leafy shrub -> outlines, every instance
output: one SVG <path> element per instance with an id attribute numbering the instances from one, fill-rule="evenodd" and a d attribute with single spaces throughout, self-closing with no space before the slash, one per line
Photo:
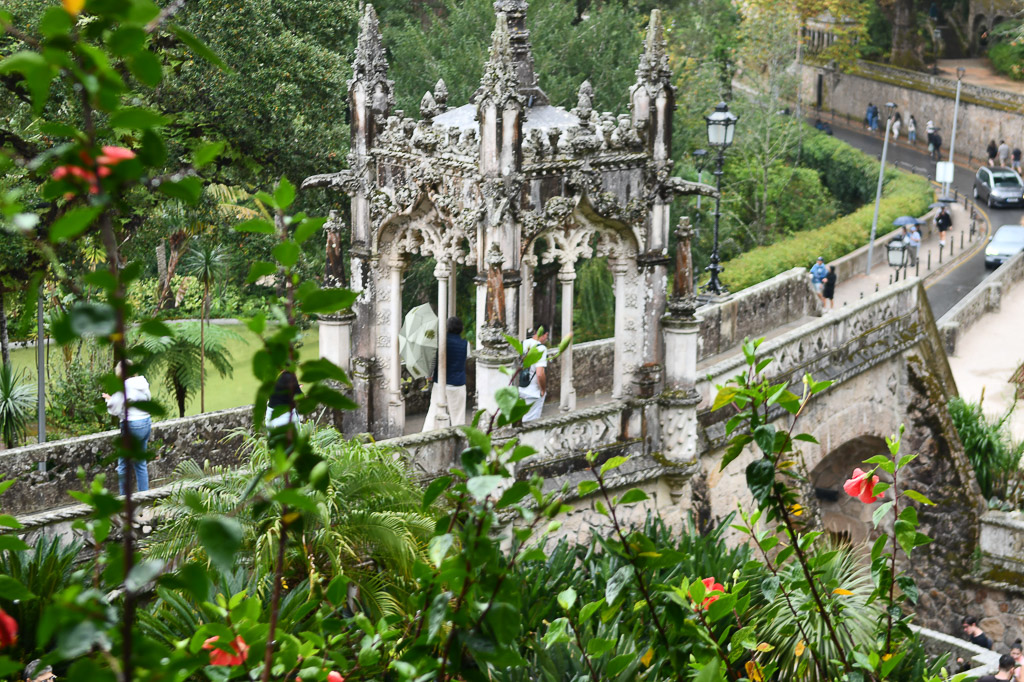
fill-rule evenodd
<path id="1" fill-rule="evenodd" d="M 991 46 L 988 51 L 988 56 L 994 68 L 999 72 L 1015 80 L 1024 80 L 1024 39 L 1014 39 L 1010 41 L 1000 41 Z"/>
<path id="2" fill-rule="evenodd" d="M 1006 499 L 1011 487 L 1010 483 L 1019 477 L 1019 464 L 1024 451 L 1024 442 L 1013 443 L 1006 425 L 1012 410 L 993 420 L 985 417 L 980 403 L 970 403 L 958 397 L 949 401 L 948 409 L 965 451 L 972 464 L 983 495 L 988 498 Z"/>
<path id="3" fill-rule="evenodd" d="M 35 388 L 28 380 L 27 373 L 24 369 L 17 371 L 10 365 L 2 364 L 0 368 L 0 436 L 7 447 L 17 447 L 26 435 L 26 427 L 36 403 Z"/>
<path id="4" fill-rule="evenodd" d="M 85 349 L 86 357 L 78 356 L 60 366 L 50 365 L 47 393 L 48 400 L 47 421 L 59 431 L 71 436 L 92 433 L 112 426 L 101 397 L 101 378 L 107 371 L 110 361 L 100 362 L 98 348 Z"/>
<path id="5" fill-rule="evenodd" d="M 809 128 L 809 132 L 800 151 L 799 164 L 814 169 L 819 173 L 822 181 L 836 199 L 846 207 L 844 212 L 853 210 L 874 200 L 877 184 L 879 161 L 871 156 L 834 137 Z M 897 177 L 898 171 L 887 168 L 885 178 L 886 185 Z"/>
<path id="6" fill-rule="evenodd" d="M 854 212 L 816 230 L 802 232 L 774 244 L 749 251 L 725 263 L 721 279 L 730 290 L 737 291 L 771 278 L 794 267 L 808 265 L 819 255 L 830 261 L 867 244 L 869 240 L 874 208 L 873 204 L 868 204 Z M 899 216 L 923 214 L 932 198 L 932 188 L 925 178 L 900 172 L 885 185 L 879 212 L 879 225 L 886 226 Z"/>

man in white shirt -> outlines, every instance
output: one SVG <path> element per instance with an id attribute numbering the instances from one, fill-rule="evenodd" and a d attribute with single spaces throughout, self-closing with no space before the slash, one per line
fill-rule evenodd
<path id="1" fill-rule="evenodd" d="M 911 267 L 916 266 L 918 259 L 918 254 L 921 243 L 921 235 L 916 225 L 911 225 L 909 229 L 908 244 L 908 252 L 910 256 L 909 263 Z"/>
<path id="2" fill-rule="evenodd" d="M 126 420 L 128 431 L 141 445 L 141 451 L 146 452 L 152 426 L 150 415 L 132 404 L 151 400 L 150 387 L 145 377 L 140 375 L 132 375 L 125 380 L 125 392 L 119 391 L 112 395 L 102 394 L 107 406 L 109 414 L 118 417 L 123 428 Z M 132 461 L 137 492 L 142 492 L 149 489 L 148 469 L 147 460 L 137 459 Z M 127 471 L 127 460 L 121 458 L 118 462 L 119 488 L 121 494 L 125 494 L 125 475 Z M 118 378 L 122 378 L 122 365 L 118 364 L 115 371 Z M 125 393 L 128 401 L 127 420 L 125 413 Z M 125 361 L 129 374 L 132 374 L 130 361 Z"/>
<path id="3" fill-rule="evenodd" d="M 529 406 L 529 410 L 523 418 L 523 422 L 532 421 L 540 418 L 543 409 L 546 392 L 547 347 L 543 344 L 547 341 L 548 333 L 541 328 L 536 330 L 530 329 L 523 344 L 524 357 L 535 347 L 539 348 L 541 355 L 539 360 L 528 368 L 523 368 L 521 372 L 519 393 Z M 530 383 L 523 385 L 528 377 Z"/>

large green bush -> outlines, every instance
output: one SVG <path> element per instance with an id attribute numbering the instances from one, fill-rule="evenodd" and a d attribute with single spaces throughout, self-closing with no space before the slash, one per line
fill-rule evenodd
<path id="1" fill-rule="evenodd" d="M 801 165 L 818 171 L 822 181 L 836 199 L 846 207 L 845 212 L 851 211 L 874 199 L 877 183 L 879 163 L 875 158 L 830 135 L 815 131 L 808 134 L 803 143 L 798 161 Z M 898 171 L 887 169 L 885 180 L 887 184 L 896 177 Z"/>
<path id="2" fill-rule="evenodd" d="M 797 266 L 809 266 L 817 256 L 823 256 L 828 262 L 865 245 L 869 240 L 874 208 L 870 202 L 854 212 L 816 230 L 802 232 L 772 245 L 755 249 L 725 263 L 721 280 L 732 291 L 737 291 L 766 280 Z M 922 215 L 934 197 L 931 185 L 924 177 L 899 172 L 885 185 L 879 212 L 879 223 L 883 233 L 895 218 L 904 215 Z"/>

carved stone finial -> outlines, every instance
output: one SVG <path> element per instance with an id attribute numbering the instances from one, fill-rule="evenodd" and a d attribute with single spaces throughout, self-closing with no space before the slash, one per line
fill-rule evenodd
<path id="1" fill-rule="evenodd" d="M 360 29 L 352 67 L 353 74 L 349 82 L 350 90 L 356 82 L 366 83 L 366 90 L 372 94 L 372 107 L 377 114 L 386 115 L 387 110 L 394 105 L 393 82 L 387 79 L 388 66 L 377 15 L 372 5 L 367 4 L 359 23 Z"/>
<path id="2" fill-rule="evenodd" d="M 324 279 L 324 286 L 329 288 L 348 287 L 348 282 L 344 264 L 344 255 L 342 243 L 341 232 L 347 228 L 336 209 L 329 212 L 329 219 L 324 225 L 326 237 L 326 265 Z"/>
<path id="3" fill-rule="evenodd" d="M 691 249 L 691 243 L 694 232 L 689 217 L 682 216 L 674 233 L 677 238 L 675 261 L 675 271 L 672 296 L 668 304 L 670 315 L 682 319 L 692 319 L 697 307 L 693 284 L 693 269 Z"/>
<path id="4" fill-rule="evenodd" d="M 526 26 L 526 18 L 528 7 L 528 0 L 496 0 L 493 5 L 496 13 L 505 17 L 510 37 L 510 47 L 518 82 L 518 90 L 526 99 L 527 106 L 533 106 L 549 104 L 548 96 L 538 87 L 529 39 L 530 33 Z"/>
<path id="5" fill-rule="evenodd" d="M 667 49 L 661 12 L 659 9 L 652 9 L 645 42 L 645 47 L 636 72 L 638 82 L 645 84 L 671 84 L 671 72 L 669 65 Z"/>
<path id="6" fill-rule="evenodd" d="M 578 92 L 577 116 L 584 125 L 589 120 L 593 109 L 593 99 L 594 93 L 592 85 L 589 80 L 585 80 L 580 86 Z"/>
<path id="7" fill-rule="evenodd" d="M 505 322 L 505 306 L 504 283 L 502 271 L 504 259 L 500 246 L 497 242 L 492 242 L 486 253 L 485 260 L 487 264 L 487 284 L 485 310 L 486 322 L 482 331 L 484 342 L 491 346 L 504 344 Z"/>
<path id="8" fill-rule="evenodd" d="M 433 93 L 433 97 L 441 112 L 447 111 L 447 103 L 449 92 L 443 79 L 439 79 L 435 85 Z"/>
<path id="9" fill-rule="evenodd" d="M 512 56 L 508 24 L 504 13 L 499 13 L 492 37 L 492 44 L 489 51 L 489 58 L 485 67 L 480 89 L 477 93 L 476 102 L 481 102 L 490 99 L 500 108 L 513 101 L 522 103 L 523 99 L 518 90 L 519 82 Z"/>
<path id="10" fill-rule="evenodd" d="M 420 113 L 423 120 L 429 123 L 440 111 L 438 106 L 432 93 L 428 91 L 423 95 L 420 104 Z"/>

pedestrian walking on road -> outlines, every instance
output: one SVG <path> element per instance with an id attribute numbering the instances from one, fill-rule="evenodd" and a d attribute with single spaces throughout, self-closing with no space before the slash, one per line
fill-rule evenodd
<path id="1" fill-rule="evenodd" d="M 869 106 L 870 111 L 871 127 L 871 131 L 877 131 L 879 127 L 879 111 L 877 106 L 871 103 Z"/>
<path id="2" fill-rule="evenodd" d="M 837 279 L 836 266 L 832 265 L 829 270 L 823 281 L 823 289 L 822 293 L 823 299 L 823 303 L 829 311 L 834 309 L 834 296 Z"/>
<path id="3" fill-rule="evenodd" d="M 933 160 L 937 161 L 941 159 L 942 136 L 936 130 L 936 131 L 930 134 L 930 143 L 929 147 Z"/>
<path id="4" fill-rule="evenodd" d="M 908 121 L 907 135 L 908 141 L 912 144 L 916 144 L 917 134 L 917 126 L 915 117 L 912 115 L 910 115 Z"/>
<path id="5" fill-rule="evenodd" d="M 1022 152 L 1019 147 L 1015 147 L 1012 152 L 1011 161 L 1011 168 L 1020 173 L 1021 169 L 1021 164 Z"/>
<path id="6" fill-rule="evenodd" d="M 892 129 L 892 134 L 893 140 L 898 140 L 899 136 L 899 130 L 901 126 L 902 122 L 902 118 L 900 113 L 896 112 L 893 118 Z"/>
<path id="7" fill-rule="evenodd" d="M 998 147 L 994 139 L 992 139 L 987 146 L 986 149 L 988 164 L 990 167 L 994 167 L 995 165 L 996 158 L 998 154 Z"/>
<path id="8" fill-rule="evenodd" d="M 939 234 L 940 242 L 940 246 L 944 246 L 946 233 L 952 226 L 952 219 L 947 209 L 944 205 L 935 219 L 935 224 Z"/>
<path id="9" fill-rule="evenodd" d="M 1010 149 L 1005 140 L 1001 140 L 998 149 L 998 155 L 999 165 L 1006 168 L 1009 164 Z"/>
<path id="10" fill-rule="evenodd" d="M 872 129 L 872 115 L 873 105 L 870 101 L 866 107 L 865 120 L 865 128 L 869 130 Z"/>

